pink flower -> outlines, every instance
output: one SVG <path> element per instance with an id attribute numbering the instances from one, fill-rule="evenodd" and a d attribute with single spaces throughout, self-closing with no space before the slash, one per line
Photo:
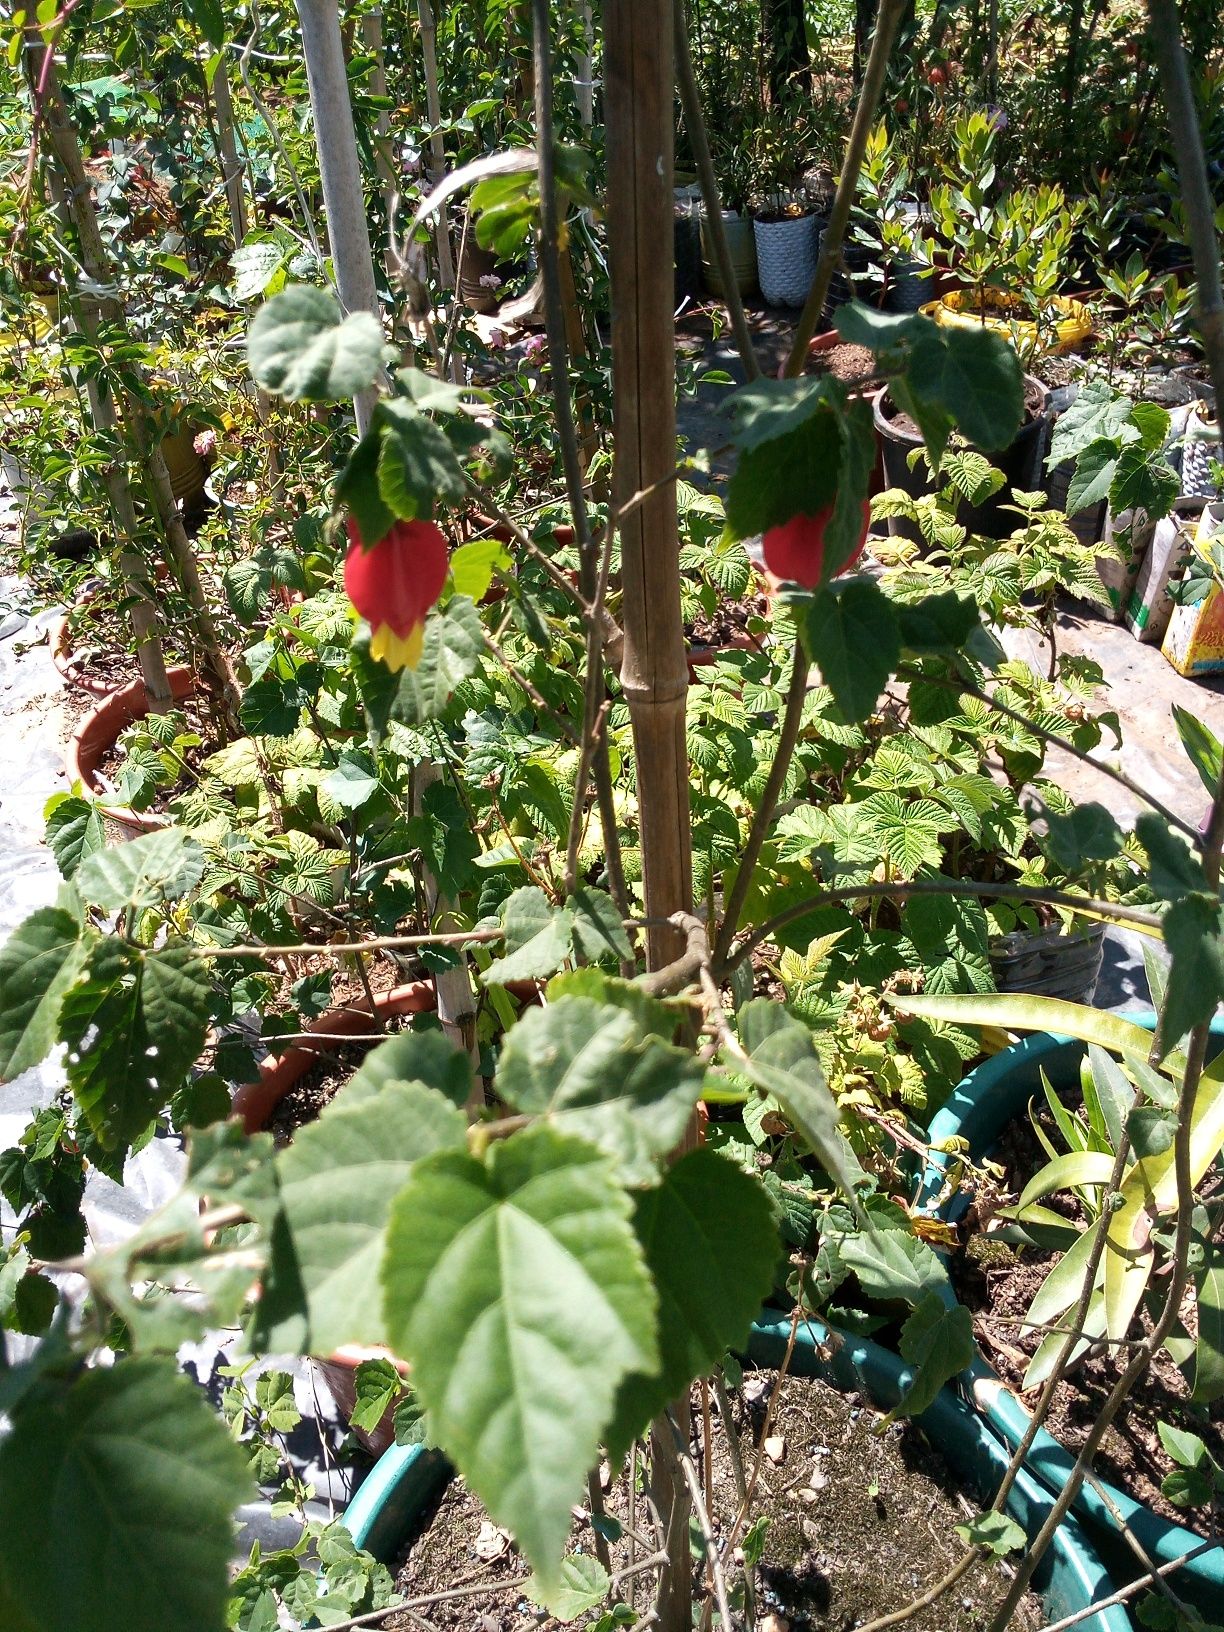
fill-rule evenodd
<path id="1" fill-rule="evenodd" d="M 530 337 L 527 341 L 524 348 L 524 355 L 527 361 L 536 361 L 545 353 L 547 345 L 546 338 L 542 335 L 538 334 Z"/>
<path id="2" fill-rule="evenodd" d="M 206 459 L 212 456 L 215 451 L 217 438 L 215 430 L 210 427 L 200 432 L 194 437 L 192 445 L 195 452 L 201 459 Z"/>
<path id="3" fill-rule="evenodd" d="M 497 351 L 504 350 L 509 342 L 509 338 L 505 331 L 498 327 L 494 327 L 490 332 L 487 343 L 490 349 Z"/>
<path id="4" fill-rule="evenodd" d="M 480 276 L 479 281 L 481 287 L 490 290 L 495 290 L 501 287 L 502 283 L 502 279 L 495 273 L 488 273 Z"/>

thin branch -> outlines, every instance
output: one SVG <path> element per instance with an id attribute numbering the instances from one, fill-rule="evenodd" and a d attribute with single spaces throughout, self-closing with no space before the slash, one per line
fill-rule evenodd
<path id="1" fill-rule="evenodd" d="M 1103 1599 L 1096 1600 L 1071 1614 L 1040 1629 L 1040 1632 L 1063 1632 L 1112 1607 L 1123 1604 L 1146 1587 L 1157 1583 L 1218 1546 L 1218 1541 L 1208 1540 L 1193 1548 L 1189 1552 L 1162 1565 Z"/>
<path id="2" fill-rule="evenodd" d="M 716 966 L 723 963 L 735 935 L 751 885 L 753 874 L 776 810 L 799 738 L 810 664 L 800 639 L 796 638 L 782 723 L 778 743 L 765 785 L 751 823 L 730 896 L 726 904 L 714 948 Z"/>
<path id="3" fill-rule="evenodd" d="M 733 1628 L 729 1605 L 724 1571 L 697 1469 L 674 1417 L 669 1411 L 667 1418 L 674 1440 L 676 1455 L 682 1470 L 704 1543 L 707 1567 L 717 1600 L 724 1630 Z"/>
<path id="4" fill-rule="evenodd" d="M 828 888 L 792 904 L 751 930 L 722 964 L 715 963 L 715 977 L 722 981 L 746 959 L 756 947 L 790 923 L 821 906 L 843 904 L 851 901 L 894 898 L 901 900 L 924 895 L 1013 900 L 1069 909 L 1088 917 L 1118 923 L 1143 933 L 1160 935 L 1162 919 L 1159 914 L 1131 906 L 1076 895 L 1071 892 L 1009 883 L 981 883 L 972 881 L 939 879 L 865 884 Z"/>
<path id="5" fill-rule="evenodd" d="M 876 119 L 892 45 L 908 0 L 880 0 L 874 35 L 829 222 L 824 231 L 815 279 L 801 314 L 784 371 L 785 377 L 798 377 L 807 361 L 807 349 L 821 316 L 841 250 L 868 141 Z"/>

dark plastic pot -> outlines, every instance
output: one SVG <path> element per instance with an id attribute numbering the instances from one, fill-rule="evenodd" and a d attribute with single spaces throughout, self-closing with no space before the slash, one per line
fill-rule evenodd
<path id="1" fill-rule="evenodd" d="M 987 1157 L 1010 1122 L 1023 1113 L 1031 1097 L 1042 1093 L 1041 1076 L 1043 1070 L 1057 1092 L 1076 1088 L 1085 1048 L 1078 1040 L 1041 1032 L 988 1059 L 964 1079 L 946 1106 L 933 1118 L 928 1135 L 933 1147 L 955 1138 L 966 1141 L 972 1159 Z M 1112 1506 L 1157 1565 L 1181 1558 L 1203 1545 L 1203 1537 L 1162 1517 L 1103 1479 L 1099 1491 L 1085 1483 L 1072 1509 L 1089 1527 L 1120 1586 L 1130 1582 L 1138 1573 L 1136 1562 L 1114 1519 Z M 980 1355 L 958 1381 L 989 1424 L 1013 1450 L 1027 1431 L 1031 1418 L 1023 1404 Z M 1216 1618 L 1224 1593 L 1224 1547 L 1218 1545 L 1179 1568 L 1174 1582 L 1177 1592 L 1210 1618 Z M 1024 1466 L 1051 1491 L 1060 1491 L 1070 1476 L 1076 1458 L 1044 1430 L 1039 1430 Z M 933 1212 L 951 1156 L 933 1150 L 917 1192 L 916 1206 Z M 955 1198 L 937 1211 L 950 1222 L 964 1212 L 966 1198 Z M 1155 1015 L 1149 1010 L 1120 1017 L 1151 1031 L 1155 1027 Z M 1224 1047 L 1224 1018 L 1213 1023 L 1213 1053 Z"/>
<path id="2" fill-rule="evenodd" d="M 1020 519 L 1003 508 L 1011 503 L 1011 490 L 1034 491 L 1043 489 L 1043 463 L 1048 431 L 1047 393 L 1039 381 L 1026 378 L 1026 383 L 1041 392 L 1042 410 L 1023 425 L 1013 442 L 1004 450 L 991 452 L 987 457 L 1007 478 L 998 492 L 980 506 L 959 508 L 958 519 L 970 532 L 993 538 L 1005 538 L 1014 531 Z M 886 387 L 873 397 L 873 416 L 882 451 L 885 478 L 888 486 L 902 489 L 916 499 L 932 491 L 932 483 L 926 464 L 920 458 L 912 469 L 908 457 L 923 445 L 919 433 L 900 428 L 885 410 Z M 891 534 L 922 544 L 920 530 L 903 518 L 890 518 L 888 524 Z"/>
<path id="3" fill-rule="evenodd" d="M 1095 923 L 1076 933 L 1065 933 L 1061 927 L 1033 932 L 1021 930 L 1003 937 L 990 948 L 991 969 L 999 992 L 1021 992 L 1090 1004 L 1099 978 L 1104 952 L 1104 923 Z"/>
<path id="4" fill-rule="evenodd" d="M 342 1520 L 357 1543 L 385 1561 L 393 1560 L 424 1518 L 430 1504 L 450 1476 L 449 1464 L 436 1452 L 418 1446 L 392 1449 L 382 1458 L 346 1510 Z M 898 1357 L 865 1339 L 844 1337 L 832 1358 L 821 1358 L 831 1333 L 814 1321 L 799 1327 L 789 1369 L 797 1376 L 820 1377 L 842 1389 L 863 1391 L 883 1407 L 895 1405 L 908 1386 L 912 1372 Z M 997 1489 L 1009 1458 L 1003 1447 L 968 1406 L 946 1387 L 918 1421 L 953 1470 L 985 1500 Z M 1037 1574 L 1036 1583 L 1052 1620 L 1083 1610 L 1111 1594 L 1106 1570 L 1073 1520 L 1063 1523 Z M 1053 1505 L 1049 1491 L 1022 1471 L 1007 1501 L 1007 1512 L 1033 1537 Z M 791 1319 L 767 1313 L 752 1328 L 747 1352 L 758 1364 L 778 1366 L 786 1352 Z M 1083 1618 L 1084 1632 L 1130 1632 L 1130 1622 L 1116 1605 Z"/>

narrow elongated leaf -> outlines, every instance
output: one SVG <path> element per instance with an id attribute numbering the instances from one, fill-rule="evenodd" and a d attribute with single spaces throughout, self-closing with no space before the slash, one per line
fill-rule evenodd
<path id="1" fill-rule="evenodd" d="M 651 1376 L 634 1373 L 623 1380 L 606 1442 L 611 1462 L 618 1464 L 655 1415 L 699 1377 L 709 1373 L 727 1351 L 743 1346 L 751 1323 L 771 1287 L 781 1245 L 768 1196 L 759 1182 L 725 1157 L 703 1147 L 686 1155 L 670 1169 L 661 1185 L 639 1196 L 634 1223 L 659 1294 L 660 1369 Z"/>
<path id="2" fill-rule="evenodd" d="M 906 1014 L 963 1025 L 983 1025 L 1023 1031 L 1048 1031 L 1146 1060 L 1152 1045 L 1152 1033 L 1117 1015 L 1059 999 L 1023 994 L 986 994 L 950 994 L 945 996 L 907 995 L 895 1005 Z"/>
<path id="3" fill-rule="evenodd" d="M 1207 1242 L 1205 1246 L 1203 1261 L 1194 1278 L 1196 1292 L 1198 1324 L 1192 1399 L 1198 1404 L 1210 1404 L 1224 1396 L 1224 1248 L 1217 1242 Z"/>
<path id="4" fill-rule="evenodd" d="M 71 1384 L 37 1392 L 0 1444 L 0 1482 L 5 1494 L 5 1518 L 0 1530 L 0 1601 L 17 1605 L 16 1627 L 33 1632 L 167 1632 L 215 1632 L 223 1625 L 233 1539 L 232 1512 L 254 1493 L 245 1458 L 203 1396 L 169 1361 L 133 1358 L 80 1373 Z"/>
<path id="5" fill-rule="evenodd" d="M 265 1346 L 325 1354 L 346 1344 L 373 1344 L 385 1341 L 380 1276 L 390 1209 L 416 1162 L 434 1151 L 463 1146 L 466 1122 L 459 1109 L 433 1090 L 416 1083 L 392 1083 L 379 1091 L 364 1091 L 352 1105 L 343 1089 L 315 1122 L 299 1130 L 290 1146 L 277 1158 L 284 1221 L 298 1283 L 285 1271 L 287 1262 L 278 1250 L 258 1318 L 258 1339 Z"/>
<path id="6" fill-rule="evenodd" d="M 621 1377 L 634 1370 L 650 1374 L 657 1368 L 656 1295 L 629 1220 L 629 1197 L 615 1181 L 611 1162 L 587 1143 L 539 1126 L 492 1143 L 484 1160 L 445 1151 L 420 1161 L 394 1204 L 383 1269 L 388 1336 L 394 1350 L 412 1362 L 414 1382 L 437 1440 L 497 1521 L 512 1530 L 548 1593 L 557 1588 L 571 1514 L 609 1421 Z"/>
<path id="7" fill-rule="evenodd" d="M 1155 1262 L 1155 1243 L 1152 1237 L 1152 1221 L 1172 1212 L 1179 1202 L 1174 1146 L 1131 1164 L 1120 1187 L 1121 1203 L 1110 1217 L 1105 1258 L 1105 1293 L 1109 1336 L 1117 1341 L 1125 1338 L 1139 1306 Z M 1190 1119 L 1189 1164 L 1191 1185 L 1197 1187 L 1224 1146 L 1224 1056 L 1220 1056 L 1202 1070 Z"/>
<path id="8" fill-rule="evenodd" d="M 50 1052 L 58 1034 L 58 1017 L 63 996 L 78 975 L 85 956 L 81 924 L 69 911 L 49 906 L 33 913 L 13 931 L 0 952 L 0 1079 L 7 1080 L 42 1061 Z"/>
<path id="9" fill-rule="evenodd" d="M 1209 794 L 1213 796 L 1224 772 L 1224 745 L 1204 723 L 1182 706 L 1173 704 L 1173 713 L 1182 744 Z"/>
<path id="10" fill-rule="evenodd" d="M 1061 1190 L 1083 1186 L 1099 1186 L 1107 1183 L 1112 1173 L 1113 1156 L 1103 1152 L 1084 1150 L 1069 1152 L 1054 1158 L 1039 1170 L 1026 1185 L 1020 1197 L 1017 1212 L 1022 1217 L 1027 1206 Z"/>
<path id="11" fill-rule="evenodd" d="M 753 999 L 741 1008 L 738 1015 L 741 1037 L 750 1057 L 744 1069 L 758 1087 L 777 1098 L 795 1129 L 847 1195 L 852 1197 L 864 1174 L 840 1130 L 838 1109 L 826 1083 L 812 1033 L 778 1004 L 768 999 Z"/>

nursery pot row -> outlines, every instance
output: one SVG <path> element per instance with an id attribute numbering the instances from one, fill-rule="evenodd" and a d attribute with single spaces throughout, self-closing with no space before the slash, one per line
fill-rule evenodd
<path id="1" fill-rule="evenodd" d="M 971 1159 L 978 1161 L 989 1155 L 1010 1123 L 1023 1114 L 1031 1098 L 1042 1096 L 1042 1073 L 1060 1096 L 1078 1087 L 1080 1066 L 1086 1051 L 1081 1042 L 1045 1032 L 1027 1038 L 987 1060 L 967 1075 L 945 1107 L 933 1118 L 928 1135 L 933 1148 L 955 1138 L 966 1142 Z M 1156 1564 L 1166 1564 L 1196 1552 L 1203 1544 L 1200 1535 L 1161 1516 L 1103 1478 L 1097 1486 L 1085 1481 L 1073 1506 L 1122 1582 L 1131 1580 L 1139 1568 L 1119 1529 L 1116 1513 Z M 1009 1449 L 1016 1449 L 1032 1420 L 1024 1405 L 980 1354 L 958 1383 Z M 1210 1618 L 1217 1618 L 1224 1588 L 1224 1546 L 1217 1544 L 1177 1569 L 1176 1591 Z M 1041 1428 L 1024 1462 L 1032 1477 L 1053 1492 L 1064 1488 L 1076 1459 L 1062 1444 Z M 950 1157 L 933 1150 L 917 1191 L 917 1206 L 935 1210 Z M 938 1206 L 939 1216 L 952 1223 L 965 1209 L 963 1196 Z M 1151 1031 L 1156 1024 L 1153 1012 L 1127 1013 L 1124 1018 Z M 1214 1025 L 1212 1054 L 1224 1047 L 1224 1020 Z"/>

